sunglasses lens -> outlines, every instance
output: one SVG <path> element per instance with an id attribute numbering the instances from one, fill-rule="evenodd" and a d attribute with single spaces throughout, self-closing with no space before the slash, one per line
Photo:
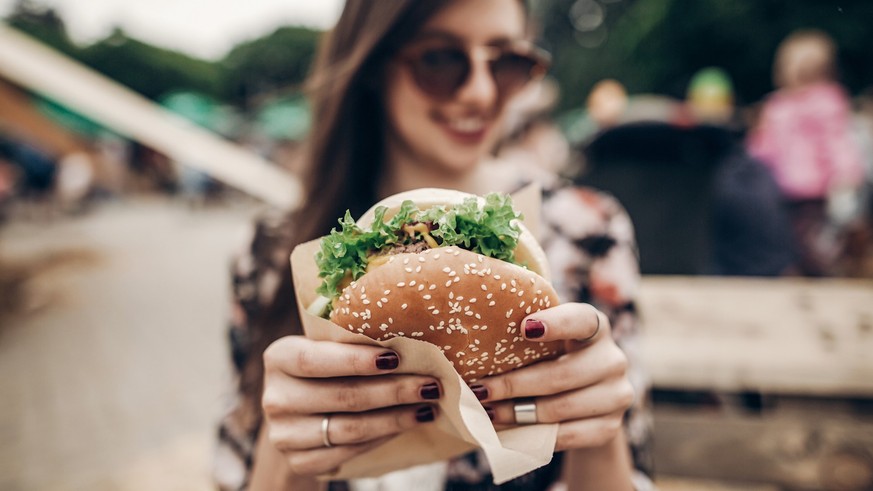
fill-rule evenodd
<path id="1" fill-rule="evenodd" d="M 424 51 L 413 63 L 413 75 L 418 86 L 429 95 L 440 98 L 448 98 L 463 84 L 469 73 L 470 66 L 466 53 L 460 49 L 445 48 Z"/>
<path id="2" fill-rule="evenodd" d="M 499 90 L 504 94 L 511 94 L 524 86 L 535 77 L 540 64 L 535 58 L 524 54 L 516 53 L 505 53 L 491 63 L 491 68 L 495 82 Z"/>

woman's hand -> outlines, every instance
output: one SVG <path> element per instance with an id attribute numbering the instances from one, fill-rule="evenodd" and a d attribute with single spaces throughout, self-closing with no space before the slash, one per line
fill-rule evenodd
<path id="1" fill-rule="evenodd" d="M 262 402 L 270 441 L 283 455 L 293 473 L 302 477 L 329 473 L 351 458 L 384 442 L 401 432 L 433 420 L 437 409 L 431 403 L 440 397 L 441 391 L 436 379 L 428 376 L 392 374 L 399 364 L 399 357 L 395 352 L 378 347 L 311 340 L 301 336 L 288 336 L 275 341 L 264 353 L 265 378 Z"/>
<path id="2" fill-rule="evenodd" d="M 569 303 L 534 313 L 527 317 L 522 325 L 527 342 L 562 341 L 566 342 L 566 354 L 554 360 L 546 361 L 496 376 L 485 378 L 470 386 L 496 424 L 516 424 L 515 406 L 521 399 L 533 398 L 536 421 L 542 423 L 560 423 L 555 451 L 600 447 L 613 441 L 621 432 L 623 415 L 633 402 L 634 391 L 626 375 L 627 360 L 623 352 L 613 341 L 608 317 L 587 304 Z"/>

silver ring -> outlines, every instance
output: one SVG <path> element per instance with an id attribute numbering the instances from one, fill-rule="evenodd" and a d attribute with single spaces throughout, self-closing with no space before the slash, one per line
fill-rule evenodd
<path id="1" fill-rule="evenodd" d="M 538 423 L 536 412 L 536 403 L 534 399 L 520 399 L 516 402 L 515 402 L 513 407 L 516 423 L 521 425 L 534 424 Z"/>
<path id="2" fill-rule="evenodd" d="M 582 343 L 587 342 L 593 339 L 599 333 L 601 326 L 600 313 L 596 308 L 592 307 L 594 310 L 597 323 L 594 333 L 587 337 L 582 339 L 578 339 L 577 341 Z"/>
<path id="3" fill-rule="evenodd" d="M 328 430 L 329 430 L 330 415 L 324 415 L 321 425 L 321 430 L 323 443 L 325 447 L 329 448 L 335 446 L 330 442 Z"/>

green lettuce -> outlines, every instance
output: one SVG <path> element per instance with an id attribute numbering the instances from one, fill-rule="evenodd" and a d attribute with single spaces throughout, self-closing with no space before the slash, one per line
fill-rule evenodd
<path id="1" fill-rule="evenodd" d="M 507 195 L 493 193 L 486 195 L 483 207 L 474 196 L 466 199 L 459 205 L 434 207 L 422 212 L 409 200 L 403 202 L 397 214 L 386 221 L 384 216 L 388 208 L 376 207 L 373 224 L 365 229 L 358 226 L 348 211 L 339 222 L 340 228 L 334 228 L 321 242 L 321 249 L 316 255 L 316 262 L 323 280 L 317 292 L 331 300 L 339 294 L 340 286 L 346 278 L 357 279 L 365 273 L 369 258 L 385 248 L 411 243 L 417 239 L 399 232 L 403 225 L 418 222 L 426 222 L 432 224 L 430 235 L 436 240 L 440 247 L 456 246 L 493 258 L 515 263 L 514 253 L 521 230 L 514 221 L 522 217 L 512 207 L 511 198 Z"/>

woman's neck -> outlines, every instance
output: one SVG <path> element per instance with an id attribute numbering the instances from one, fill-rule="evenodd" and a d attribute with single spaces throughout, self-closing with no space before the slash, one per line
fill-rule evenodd
<path id="1" fill-rule="evenodd" d="M 510 191 L 512 185 L 506 177 L 505 173 L 499 173 L 494 168 L 494 164 L 490 160 L 482 161 L 471 167 L 462 171 L 454 172 L 434 166 L 429 166 L 416 160 L 415 156 L 405 152 L 399 151 L 389 143 L 384 172 L 378 188 L 379 197 L 383 198 L 397 193 L 419 188 L 440 188 L 453 189 L 465 192 L 482 195 L 495 191 Z"/>

